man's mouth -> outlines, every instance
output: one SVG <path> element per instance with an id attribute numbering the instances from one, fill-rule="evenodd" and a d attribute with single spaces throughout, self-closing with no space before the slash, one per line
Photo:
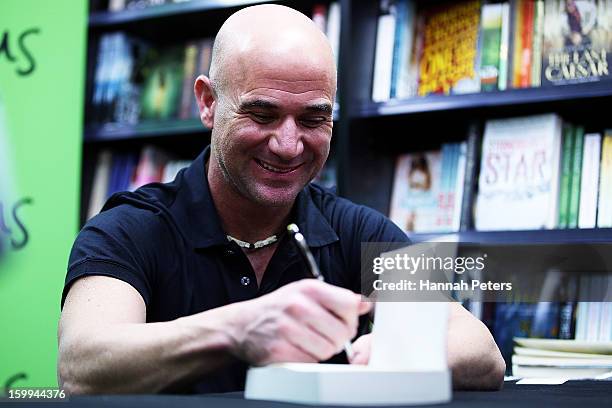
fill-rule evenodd
<path id="1" fill-rule="evenodd" d="M 276 173 L 281 174 L 285 174 L 291 172 L 295 170 L 301 166 L 301 164 L 296 166 L 288 167 L 285 166 L 281 167 L 273 165 L 267 162 L 265 162 L 259 159 L 255 159 L 256 163 L 260 166 L 266 170 Z"/>

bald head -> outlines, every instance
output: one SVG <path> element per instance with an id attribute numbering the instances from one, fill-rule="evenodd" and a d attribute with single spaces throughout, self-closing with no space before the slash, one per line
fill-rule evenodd
<path id="1" fill-rule="evenodd" d="M 272 68 L 276 64 L 288 70 L 297 69 L 319 69 L 336 87 L 336 70 L 334 56 L 328 40 L 324 33 L 305 15 L 289 7 L 269 4 L 253 6 L 242 9 L 230 16 L 221 27 L 215 39 L 210 70 L 210 79 L 217 92 L 225 88 L 230 81 L 239 81 L 244 78 L 245 71 L 261 69 L 264 64 Z"/>

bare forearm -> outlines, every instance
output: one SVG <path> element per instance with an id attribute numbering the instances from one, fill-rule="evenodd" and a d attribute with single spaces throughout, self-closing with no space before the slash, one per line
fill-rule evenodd
<path id="1" fill-rule="evenodd" d="M 61 385 L 73 394 L 158 392 L 188 381 L 201 375 L 215 370 L 230 358 L 231 341 L 223 327 L 222 311 L 218 309 L 169 322 L 157 323 L 118 324 L 78 332 L 66 333 L 60 343 L 58 371 Z"/>
<path id="2" fill-rule="evenodd" d="M 466 314 L 456 315 L 450 321 L 448 344 L 448 362 L 452 371 L 453 387 L 457 389 L 484 389 L 495 390 L 502 387 L 505 364 L 499 350 L 486 326 L 466 312 Z"/>

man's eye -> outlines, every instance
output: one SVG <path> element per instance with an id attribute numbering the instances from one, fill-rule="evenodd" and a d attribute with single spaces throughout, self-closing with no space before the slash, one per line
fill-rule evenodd
<path id="1" fill-rule="evenodd" d="M 270 115 L 254 113 L 251 113 L 251 115 L 252 119 L 258 123 L 264 124 L 271 123 L 274 119 L 274 117 Z"/>
<path id="2" fill-rule="evenodd" d="M 309 127 L 313 127 L 311 128 L 317 127 L 325 123 L 326 122 L 326 118 L 322 117 L 318 117 L 314 118 L 306 118 L 301 121 L 304 126 Z"/>

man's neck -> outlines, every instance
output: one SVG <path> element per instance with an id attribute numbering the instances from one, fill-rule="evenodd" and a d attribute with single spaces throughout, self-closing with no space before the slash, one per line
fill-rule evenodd
<path id="1" fill-rule="evenodd" d="M 220 169 L 213 169 L 209 159 L 207 177 L 212 198 L 220 218 L 224 232 L 238 239 L 252 243 L 282 232 L 288 223 L 291 210 L 291 206 L 283 207 L 277 207 L 263 206 L 248 199 L 241 194 L 232 186 L 228 182 L 221 174 L 215 174 L 215 170 L 220 173 Z"/>

